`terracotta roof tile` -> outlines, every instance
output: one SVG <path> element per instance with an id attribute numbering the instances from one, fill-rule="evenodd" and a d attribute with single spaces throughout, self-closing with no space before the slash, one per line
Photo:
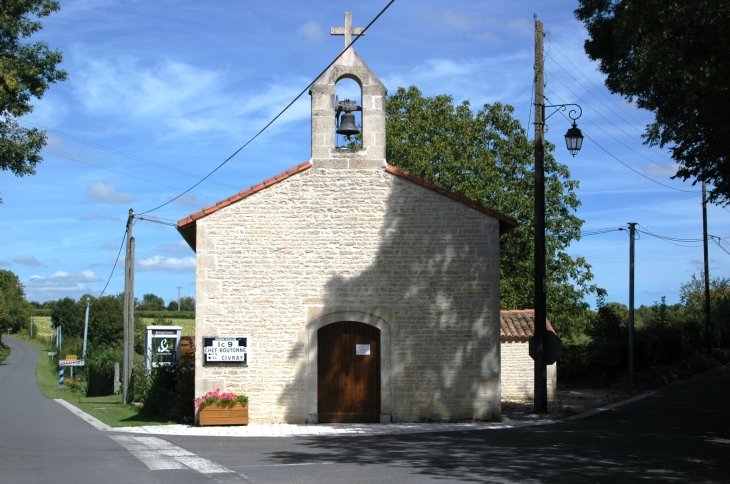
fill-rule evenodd
<path id="1" fill-rule="evenodd" d="M 534 309 L 526 309 L 524 310 L 504 310 L 500 311 L 500 316 L 501 328 L 500 333 L 501 339 L 520 339 L 529 340 L 534 334 Z M 556 333 L 549 321 L 546 321 L 547 330 Z"/>

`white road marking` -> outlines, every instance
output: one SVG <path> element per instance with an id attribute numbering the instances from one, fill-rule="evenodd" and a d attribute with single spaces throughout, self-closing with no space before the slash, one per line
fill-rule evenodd
<path id="1" fill-rule="evenodd" d="M 152 470 L 179 469 L 189 468 L 206 475 L 219 474 L 235 474 L 235 472 L 164 440 L 156 437 L 121 435 L 112 435 L 111 438 L 127 449 L 134 455 L 143 462 Z"/>
<path id="2" fill-rule="evenodd" d="M 99 430 L 105 431 L 109 431 L 113 430 L 111 427 L 92 416 L 84 412 L 73 405 L 69 403 L 62 399 L 55 399 L 55 401 L 65 407 L 73 413 L 81 418 Z"/>
<path id="3" fill-rule="evenodd" d="M 336 463 L 334 462 L 315 462 L 311 463 L 302 463 L 280 464 L 270 464 L 266 465 L 266 464 L 257 465 L 235 466 L 233 467 L 240 468 L 263 467 L 271 467 L 294 466 L 298 466 L 321 465 L 331 465 Z"/>

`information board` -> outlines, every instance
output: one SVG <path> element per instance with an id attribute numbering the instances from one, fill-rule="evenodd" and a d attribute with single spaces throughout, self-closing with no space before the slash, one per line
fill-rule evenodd
<path id="1" fill-rule="evenodd" d="M 203 337 L 204 355 L 204 363 L 248 364 L 247 340 L 247 337 Z"/>

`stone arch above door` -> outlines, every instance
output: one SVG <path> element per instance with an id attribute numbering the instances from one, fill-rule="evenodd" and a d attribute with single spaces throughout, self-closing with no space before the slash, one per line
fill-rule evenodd
<path id="1" fill-rule="evenodd" d="M 385 308 L 355 309 L 337 309 L 333 308 L 329 310 L 325 309 L 316 312 L 319 314 L 310 317 L 306 326 L 308 343 L 307 354 L 307 375 L 306 382 L 307 404 L 307 422 L 316 424 L 318 407 L 317 396 L 317 378 L 318 370 L 317 366 L 318 342 L 317 332 L 322 327 L 339 321 L 351 321 L 364 323 L 380 329 L 381 343 L 381 418 L 391 422 L 392 408 L 391 359 L 392 351 L 391 328 L 390 324 L 385 318 L 392 320 L 392 311 Z"/>

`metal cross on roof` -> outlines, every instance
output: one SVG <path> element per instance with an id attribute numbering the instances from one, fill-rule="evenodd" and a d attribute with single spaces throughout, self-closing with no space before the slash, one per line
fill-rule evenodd
<path id="1" fill-rule="evenodd" d="M 357 36 L 360 35 L 364 35 L 364 28 L 360 27 L 352 27 L 352 16 L 351 12 L 345 12 L 345 27 L 331 27 L 331 35 L 338 36 L 344 36 L 344 48 L 346 49 L 351 43 L 351 36 L 353 35 Z"/>

